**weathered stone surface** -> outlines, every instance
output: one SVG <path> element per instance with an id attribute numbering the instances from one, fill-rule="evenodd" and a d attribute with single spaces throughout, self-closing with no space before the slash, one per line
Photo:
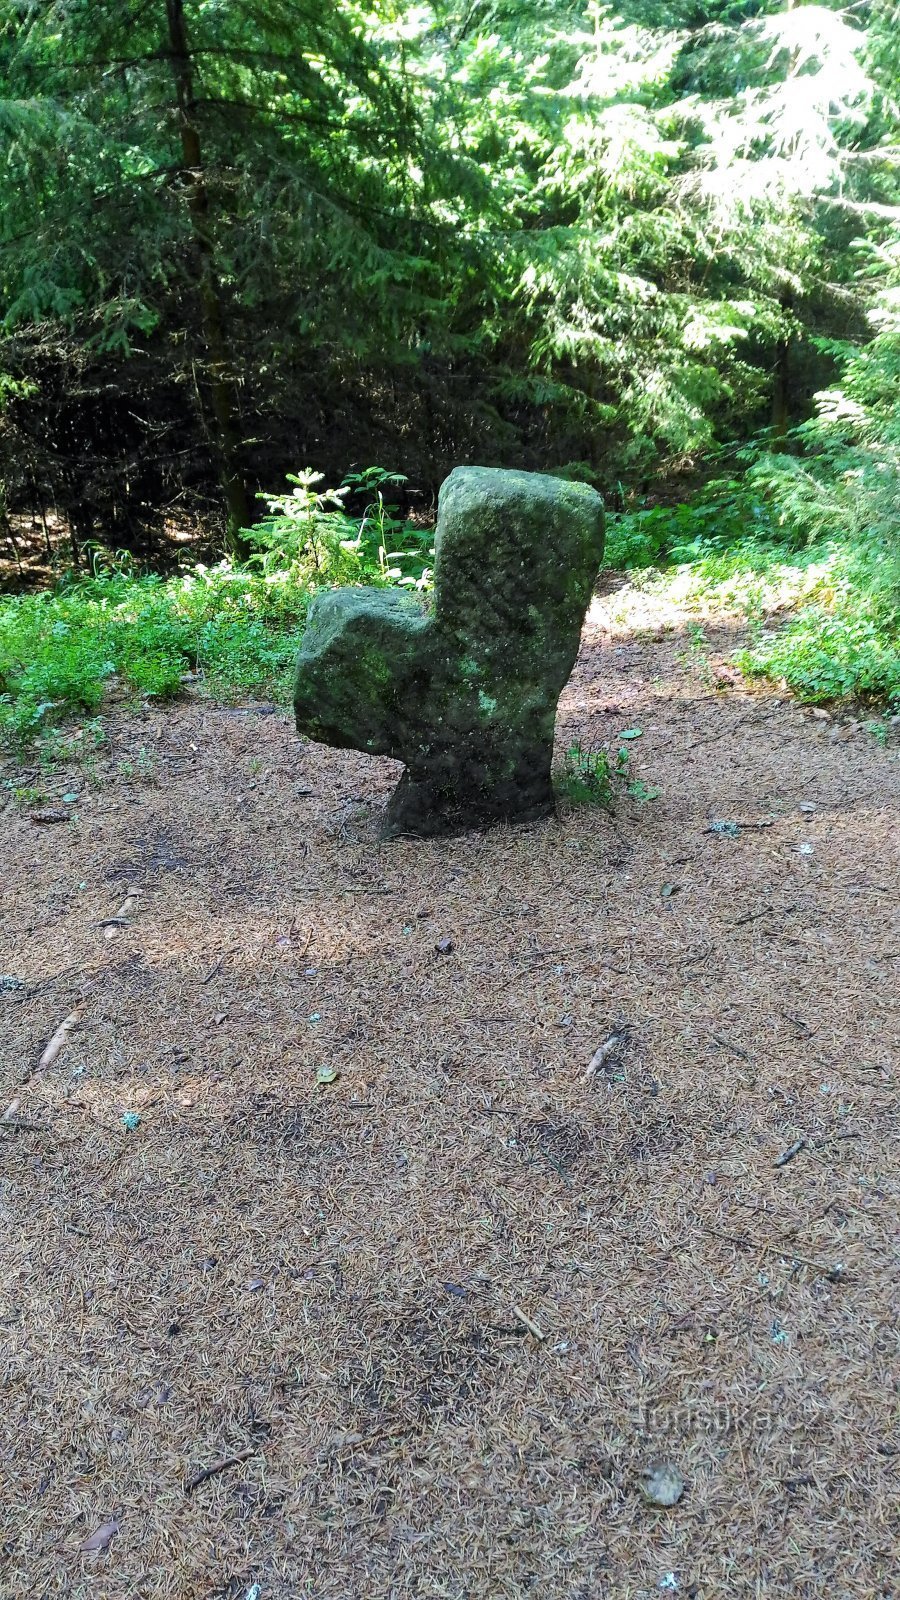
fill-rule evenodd
<path id="1" fill-rule="evenodd" d="M 432 613 L 399 591 L 361 588 L 332 591 L 313 602 L 297 665 L 295 703 L 298 731 L 323 742 L 388 755 L 403 761 L 408 768 L 390 802 L 385 832 L 429 834 L 504 820 L 527 820 L 550 812 L 553 802 L 550 772 L 557 701 L 577 655 L 583 618 L 603 552 L 603 514 L 601 497 L 587 486 L 544 475 L 484 468 L 457 468 L 440 491 L 435 547 L 435 599 Z"/>

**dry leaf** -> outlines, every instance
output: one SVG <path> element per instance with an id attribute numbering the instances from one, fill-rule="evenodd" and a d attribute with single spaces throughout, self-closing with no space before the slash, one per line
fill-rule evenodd
<path id="1" fill-rule="evenodd" d="M 119 1532 L 120 1526 L 117 1521 L 112 1520 L 101 1525 L 87 1538 L 79 1545 L 80 1552 L 96 1552 L 105 1550 L 115 1535 Z"/>

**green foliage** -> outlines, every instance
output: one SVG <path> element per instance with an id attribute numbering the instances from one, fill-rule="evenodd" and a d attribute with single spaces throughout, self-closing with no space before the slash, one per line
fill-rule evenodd
<path id="1" fill-rule="evenodd" d="M 308 590 L 286 581 L 235 571 L 225 565 L 209 570 L 202 568 L 167 581 L 110 571 L 63 586 L 56 592 L 0 600 L 0 738 L 22 749 L 68 714 L 97 711 L 110 690 L 164 699 L 180 693 L 184 674 L 200 670 L 215 684 L 242 692 L 284 690 L 309 598 Z"/>
<path id="2" fill-rule="evenodd" d="M 862 480 L 854 479 L 852 488 L 839 475 L 829 480 L 826 460 L 818 461 L 814 480 L 810 466 L 785 456 L 777 467 L 766 457 L 760 474 L 751 470 L 739 489 L 710 485 L 692 503 L 619 517 L 610 542 L 616 564 L 659 570 L 659 587 L 672 589 L 682 601 L 742 610 L 754 626 L 754 641 L 736 658 L 744 671 L 777 679 L 810 704 L 855 697 L 893 701 L 900 698 L 900 553 L 886 523 L 882 539 L 876 531 L 886 475 L 877 473 L 871 506 Z M 689 659 L 702 670 L 702 630 L 692 630 Z M 797 613 L 781 626 L 763 626 L 763 619 L 789 607 Z M 721 522 L 714 513 L 721 494 Z"/>
<path id="3" fill-rule="evenodd" d="M 895 627 L 892 638 L 875 621 L 857 594 L 836 611 L 820 606 L 808 606 L 780 632 L 762 636 L 754 647 L 738 654 L 738 662 L 744 670 L 784 681 L 802 702 L 815 703 L 854 697 L 900 701 L 900 644 Z"/>
<path id="4" fill-rule="evenodd" d="M 748 478 L 712 478 L 689 502 L 671 506 L 660 506 L 609 516 L 606 561 L 613 567 L 636 568 L 695 561 L 746 545 L 753 546 L 776 542 L 777 534 L 767 505 Z"/>
<path id="5" fill-rule="evenodd" d="M 806 698 L 894 695 L 900 577 L 900 193 L 897 29 L 887 6 L 662 3 L 609 9 L 592 0 L 428 0 L 420 6 L 342 0 L 316 9 L 303 0 L 49 2 L 7 6 L 0 34 L 0 357 L 2 419 L 32 410 L 41 431 L 48 352 L 69 377 L 96 361 L 90 405 L 137 356 L 181 395 L 202 394 L 223 462 L 251 466 L 258 422 L 300 391 L 324 439 L 335 421 L 377 429 L 393 406 L 405 453 L 435 480 L 459 454 L 545 467 L 617 490 L 628 511 L 609 518 L 608 564 L 681 572 L 687 589 L 739 597 L 758 630 L 744 665 L 785 680 Z M 295 476 L 247 536 L 251 563 L 158 583 L 113 570 L 52 595 L 0 606 L 0 727 L 25 742 L 71 708 L 95 711 L 110 688 L 164 699 L 195 669 L 223 693 L 283 682 L 309 593 L 320 583 L 429 584 L 430 536 L 406 522 L 392 496 L 400 475 L 369 467 L 330 490 L 315 470 Z M 713 475 L 685 505 L 638 504 L 665 474 Z M 761 631 L 771 594 L 791 587 L 804 609 L 784 629 Z M 33 470 L 13 441 L 0 472 L 0 511 L 11 501 L 2 481 Z M 184 83 L 166 24 L 176 12 L 184 24 Z M 72 477 L 65 437 L 52 443 L 62 484 Z M 186 155 L 185 121 L 203 156 Z"/>
<path id="6" fill-rule="evenodd" d="M 897 558 L 871 540 L 821 539 L 819 518 L 810 518 L 810 535 L 821 541 L 799 548 L 804 526 L 801 517 L 778 529 L 776 501 L 758 524 L 765 531 L 745 538 L 722 519 L 722 531 L 708 531 L 709 497 L 705 496 L 695 519 L 692 504 L 655 513 L 655 546 L 651 552 L 631 540 L 634 565 L 660 569 L 656 586 L 671 590 L 683 603 L 701 602 L 707 610 L 742 610 L 754 626 L 754 641 L 737 656 L 742 671 L 776 679 L 809 704 L 851 698 L 894 700 L 900 699 L 900 589 Z M 688 658 L 701 668 L 701 630 L 692 630 Z M 778 627 L 763 622 L 787 608 L 797 612 Z M 628 552 L 629 522 L 621 517 L 620 551 Z M 682 544 L 686 527 L 693 531 L 689 542 Z M 733 501 L 727 493 L 725 513 Z"/>
<path id="7" fill-rule="evenodd" d="M 578 741 L 567 748 L 562 772 L 557 780 L 560 793 L 572 804 L 578 806 L 595 806 L 609 811 L 613 810 L 617 790 L 624 789 L 627 783 L 630 753 L 626 746 L 620 746 L 613 757 L 606 748 L 585 749 Z"/>
<path id="8" fill-rule="evenodd" d="M 868 254 L 864 270 L 877 272 L 881 281 L 870 312 L 876 335 L 867 346 L 842 352 L 842 385 L 819 395 L 817 414 L 796 431 L 805 453 L 800 457 L 762 455 L 747 474 L 769 503 L 780 528 L 792 543 L 820 543 L 828 552 L 828 575 L 813 603 L 779 633 L 761 639 L 745 658 L 746 668 L 782 678 L 803 699 L 818 700 L 857 696 L 900 700 L 900 413 L 896 404 L 900 379 L 900 233 L 891 244 Z"/>
<path id="9" fill-rule="evenodd" d="M 393 250 L 372 212 L 394 196 L 398 211 L 416 131 L 399 67 L 395 8 L 383 5 L 376 19 L 352 0 L 314 9 L 300 0 L 243 0 L 224 6 L 186 0 L 180 6 L 196 88 L 188 110 L 200 133 L 208 169 L 206 236 L 226 281 L 251 312 L 266 304 L 270 328 L 298 329 L 335 304 L 335 295 L 352 285 L 359 311 L 371 310 L 373 277 L 406 276 L 409 252 Z M 166 4 L 125 0 L 121 6 L 98 6 L 91 0 L 49 0 L 46 5 L 22 7 L 0 36 L 0 56 L 9 98 L 0 104 L 5 238 L 12 245 L 0 274 L 0 292 L 7 327 L 53 319 L 70 325 L 85 318 L 97 348 L 122 356 L 160 325 L 187 291 L 189 300 L 179 308 L 183 326 L 194 310 L 191 228 Z M 320 284 L 306 302 L 288 287 L 299 281 Z"/>
<path id="10" fill-rule="evenodd" d="M 69 714 L 96 711 L 111 690 L 163 700 L 179 695 L 186 674 L 200 673 L 208 691 L 222 697 L 270 693 L 287 700 L 295 656 L 311 596 L 318 587 L 347 582 L 427 586 L 429 570 L 424 563 L 430 538 L 406 527 L 384 499 L 384 488 L 402 481 L 398 475 L 374 467 L 348 478 L 339 490 L 320 489 L 320 475 L 306 471 L 291 477 L 291 494 L 267 497 L 271 515 L 251 533 L 261 550 L 244 566 L 199 567 L 168 580 L 132 574 L 127 560 L 106 567 L 97 559 L 91 577 L 69 577 L 52 593 L 0 599 L 0 738 L 21 749 Z M 361 490 L 370 498 L 357 518 L 345 510 L 346 497 Z M 398 531 L 404 535 L 404 551 L 386 549 Z"/>
<path id="11" fill-rule="evenodd" d="M 856 241 L 882 242 L 897 195 L 893 33 L 878 9 L 815 5 L 602 7 L 593 0 L 422 4 L 235 0 L 228 5 L 179 0 L 194 91 L 187 110 L 203 149 L 203 192 L 180 144 L 182 126 L 163 2 L 99 6 L 92 0 L 50 0 L 45 5 L 12 7 L 0 38 L 0 66 L 8 92 L 0 107 L 0 312 L 5 330 L 40 342 L 67 331 L 115 367 L 147 347 L 190 382 L 228 365 L 235 386 L 252 381 L 270 406 L 301 364 L 340 414 L 357 386 L 380 402 L 397 378 L 417 408 L 406 420 L 427 459 L 454 453 L 451 418 L 468 443 L 515 451 L 522 436 L 546 461 L 584 460 L 602 478 L 644 475 L 663 459 L 677 465 L 765 420 L 778 353 L 815 335 L 837 339 L 868 293 L 855 277 Z M 218 290 L 227 338 L 227 364 L 205 347 L 198 250 Z"/>
<path id="12" fill-rule="evenodd" d="M 640 567 L 691 564 L 686 592 L 741 596 L 746 610 L 761 625 L 764 593 L 793 572 L 797 597 L 808 601 L 784 627 L 762 631 L 738 659 L 743 669 L 782 680 L 801 699 L 811 702 L 857 697 L 895 702 L 900 696 L 900 424 L 896 399 L 900 382 L 900 237 L 864 254 L 863 272 L 877 281 L 871 313 L 875 337 L 863 347 L 844 344 L 835 352 L 841 383 L 819 395 L 816 414 L 793 432 L 794 453 L 751 444 L 737 452 L 746 469 L 742 478 L 714 478 L 686 505 L 638 510 L 613 519 L 608 549 L 611 562 Z"/>
<path id="13" fill-rule="evenodd" d="M 247 541 L 257 551 L 250 561 L 257 562 L 265 573 L 287 573 L 297 582 L 363 582 L 427 589 L 430 578 L 428 558 L 432 538 L 397 517 L 397 506 L 384 500 L 385 488 L 406 482 L 404 475 L 374 467 L 346 476 L 339 489 L 318 490 L 324 475 L 310 471 L 287 478 L 294 486 L 290 494 L 261 496 L 269 513 L 255 528 L 243 530 Z M 373 495 L 360 516 L 351 516 L 345 507 L 348 496 L 361 493 Z M 406 549 L 390 548 L 401 541 Z"/>

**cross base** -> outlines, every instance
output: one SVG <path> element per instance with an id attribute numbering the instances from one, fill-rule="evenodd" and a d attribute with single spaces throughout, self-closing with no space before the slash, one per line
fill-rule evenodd
<path id="1" fill-rule="evenodd" d="M 540 820 L 556 812 L 549 757 L 539 767 L 512 779 L 501 780 L 491 784 L 463 781 L 451 786 L 444 780 L 404 773 L 390 799 L 381 829 L 383 839 L 400 836 L 433 837 L 481 828 L 503 821 L 512 824 Z"/>

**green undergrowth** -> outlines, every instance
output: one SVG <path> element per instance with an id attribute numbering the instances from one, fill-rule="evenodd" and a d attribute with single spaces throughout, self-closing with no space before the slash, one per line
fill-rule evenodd
<path id="1" fill-rule="evenodd" d="M 186 675 L 199 672 L 211 693 L 227 697 L 262 693 L 286 699 L 292 662 L 310 599 L 310 588 L 285 575 L 264 576 L 223 566 L 211 569 L 200 568 L 167 580 L 112 571 L 66 583 L 55 591 L 0 601 L 0 732 L 7 744 L 25 749 L 68 715 L 96 712 L 113 689 L 138 698 L 170 699 L 182 691 Z"/>
<path id="2" fill-rule="evenodd" d="M 809 704 L 858 699 L 892 705 L 900 701 L 900 506 L 894 489 L 888 516 L 866 520 L 865 488 L 853 481 L 832 481 L 829 495 L 795 458 L 766 457 L 742 479 L 715 479 L 689 504 L 635 511 L 611 517 L 606 559 L 611 566 L 628 569 L 640 589 L 708 612 L 725 611 L 743 616 L 750 626 L 750 644 L 735 657 L 745 673 L 773 679 Z M 887 493 L 883 479 L 878 485 L 879 495 Z"/>
<path id="3" fill-rule="evenodd" d="M 630 748 L 621 742 L 614 748 L 611 744 L 586 748 L 578 740 L 567 749 L 561 768 L 556 775 L 556 791 L 574 807 L 595 807 L 614 812 L 617 801 L 626 795 L 642 803 L 657 799 L 661 792 L 633 775 Z M 631 741 L 641 737 L 643 730 L 635 728 L 621 732 L 618 739 Z"/>
<path id="4" fill-rule="evenodd" d="M 171 700 L 190 682 L 217 699 L 263 696 L 287 703 L 295 657 L 311 597 L 322 586 L 352 582 L 428 587 L 431 535 L 403 524 L 383 495 L 398 476 L 371 468 L 336 490 L 321 490 L 310 472 L 299 475 L 286 495 L 267 497 L 267 516 L 251 536 L 257 551 L 244 566 L 199 566 L 168 579 L 135 573 L 126 562 L 97 567 L 91 575 L 65 576 L 51 592 L 0 599 L 0 743 L 20 753 L 53 750 L 54 730 L 66 717 L 97 715 L 109 698 Z M 689 504 L 631 512 L 610 518 L 607 564 L 631 570 L 633 588 L 709 612 L 728 611 L 747 618 L 751 641 L 735 660 L 742 670 L 778 681 L 808 704 L 858 698 L 890 706 L 900 701 L 900 559 L 895 521 L 896 489 L 882 472 L 875 489 L 832 482 L 828 495 L 795 458 L 759 458 L 745 477 L 713 480 Z M 601 775 L 575 763 L 565 777 L 572 786 L 595 785 Z M 368 501 L 361 515 L 351 516 L 345 502 L 360 494 Z"/>
<path id="5" fill-rule="evenodd" d="M 587 749 L 577 742 L 567 749 L 561 772 L 557 776 L 557 790 L 574 806 L 595 806 L 613 812 L 617 790 L 624 790 L 627 780 L 630 753 L 624 746 L 614 753 L 606 747 Z"/>
<path id="6" fill-rule="evenodd" d="M 259 695 L 288 702 L 293 665 L 311 598 L 318 589 L 342 582 L 427 586 L 430 537 L 404 525 L 384 498 L 384 488 L 400 479 L 377 468 L 355 476 L 339 489 L 320 491 L 316 474 L 304 473 L 289 480 L 293 487 L 286 495 L 266 496 L 267 516 L 247 537 L 257 549 L 245 565 L 198 566 L 168 579 L 134 573 L 127 561 L 96 566 L 91 576 L 68 574 L 48 593 L 0 599 L 0 742 L 22 754 L 37 747 L 53 752 L 55 727 L 68 716 L 96 713 L 113 693 L 137 700 L 169 700 L 181 693 L 192 674 L 207 694 L 223 700 Z M 355 492 L 369 501 L 360 515 L 350 516 L 343 502 Z"/>

